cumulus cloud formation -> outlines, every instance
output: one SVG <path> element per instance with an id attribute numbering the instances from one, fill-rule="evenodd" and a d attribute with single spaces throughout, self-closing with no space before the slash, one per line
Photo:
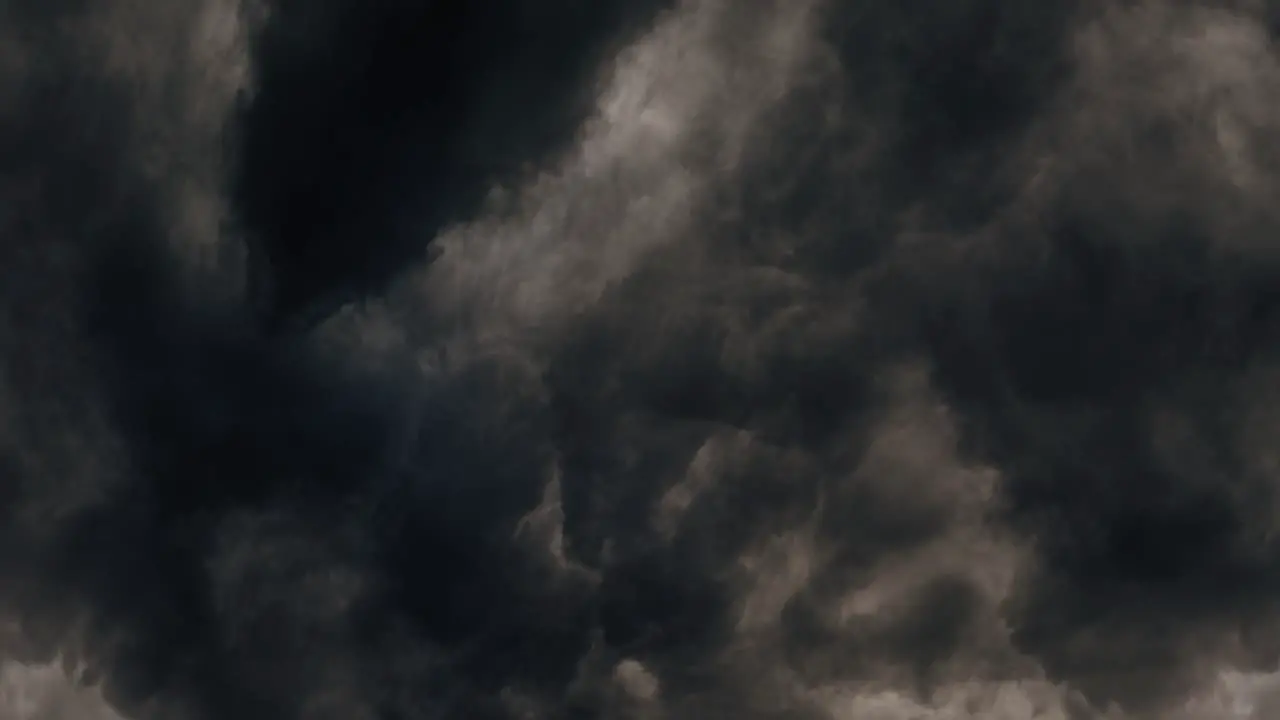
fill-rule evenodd
<path id="1" fill-rule="evenodd" d="M 1264 720 L 1280 713 L 1280 455 L 1280 252 L 1274 190 L 1280 187 L 1278 9 L 1260 0 L 912 0 L 471 0 L 17 1 L 0 8 L 0 719 L 697 720 Z"/>

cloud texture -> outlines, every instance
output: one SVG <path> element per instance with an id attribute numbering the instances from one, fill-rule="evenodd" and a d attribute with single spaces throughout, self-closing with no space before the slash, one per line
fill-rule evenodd
<path id="1" fill-rule="evenodd" d="M 470 0 L 174 0 L 16 0 L 0 7 L 0 718 L 24 719 L 679 720 L 1264 720 L 1280 712 L 1280 277 L 1278 8 L 1260 0 L 911 0 Z"/>

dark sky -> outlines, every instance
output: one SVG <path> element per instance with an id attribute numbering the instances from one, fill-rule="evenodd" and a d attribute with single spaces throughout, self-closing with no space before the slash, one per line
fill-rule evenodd
<path id="1" fill-rule="evenodd" d="M 1270 720 L 1280 706 L 1280 54 L 1280 8 L 1265 0 L 312 0 L 0 0 L 0 720 L 718 720 Z M 53 662 L 113 708 L 95 716 L 77 691 L 48 680 Z M 23 711 L 14 692 L 43 697 Z"/>

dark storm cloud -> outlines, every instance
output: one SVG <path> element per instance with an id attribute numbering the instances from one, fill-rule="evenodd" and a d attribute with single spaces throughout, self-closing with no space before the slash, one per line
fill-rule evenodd
<path id="1" fill-rule="evenodd" d="M 1254 192 L 1273 178 L 1270 151 L 1258 138 L 1274 121 L 1254 103 L 1275 89 L 1275 67 L 1266 36 L 1248 17 L 1207 10 L 1147 7 L 1106 13 L 1078 40 L 1078 74 L 1064 108 L 1049 121 L 1063 144 L 1052 197 L 1036 209 L 1035 225 L 1010 236 L 981 238 L 978 243 L 1036 242 L 1036 258 L 987 270 L 978 293 L 947 297 L 943 316 L 931 329 L 939 378 L 969 419 L 979 452 L 1004 471 L 1007 518 L 1035 540 L 1043 560 L 1023 596 L 1010 608 L 1017 645 L 1100 701 L 1116 700 L 1135 711 L 1162 704 L 1202 677 L 1204 657 L 1229 657 L 1243 667 L 1274 669 L 1268 602 L 1275 593 L 1273 480 L 1256 466 L 1256 449 L 1241 447 L 1242 429 L 1253 425 L 1244 396 L 1265 392 L 1275 352 L 1275 255 L 1268 245 L 1275 214 Z"/>
<path id="2" fill-rule="evenodd" d="M 281 3 L 268 9 L 272 18 L 254 43 L 255 89 L 238 123 L 239 163 L 232 191 L 244 229 L 260 245 L 273 287 L 268 312 L 289 323 L 299 313 L 310 323 L 349 299 L 382 290 L 398 270 L 424 260 L 428 245 L 442 225 L 471 218 L 495 184 L 514 182 L 567 145 L 594 103 L 600 66 L 671 4 L 670 0 L 589 3 L 504 1 L 494 2 Z"/>
<path id="3" fill-rule="evenodd" d="M 36 665 L 61 653 L 128 718 L 1060 718 L 1229 718 L 1225 704 L 1267 691 L 1250 673 L 1276 670 L 1276 279 L 1273 135 L 1280 77 L 1263 10 L 1246 4 L 1015 2 L 345 3 L 246 5 L 208 1 L 167 10 L 136 3 L 11 5 L 0 11 L 0 195 L 2 327 L 0 605 L 19 626 L 0 651 Z"/>

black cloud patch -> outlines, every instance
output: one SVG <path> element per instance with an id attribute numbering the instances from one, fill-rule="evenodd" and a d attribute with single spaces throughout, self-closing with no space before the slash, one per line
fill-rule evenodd
<path id="1" fill-rule="evenodd" d="M 263 300 L 271 322 L 291 322 L 296 314 L 307 323 L 352 298 L 382 290 L 399 268 L 425 260 L 428 244 L 443 225 L 471 218 L 495 184 L 512 182 L 563 149 L 592 108 L 600 66 L 670 2 L 512 2 L 279 3 L 269 7 L 267 25 L 254 44 L 255 88 L 238 122 L 239 162 L 232 193 L 244 231 L 256 239 L 270 280 Z"/>

